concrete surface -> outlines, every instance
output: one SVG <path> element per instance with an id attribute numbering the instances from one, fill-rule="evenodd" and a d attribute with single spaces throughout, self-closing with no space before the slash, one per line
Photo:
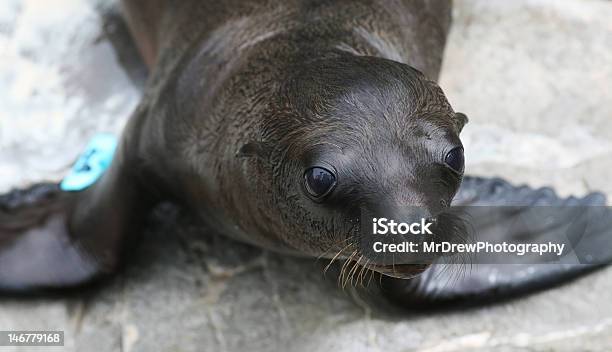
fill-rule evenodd
<path id="1" fill-rule="evenodd" d="M 66 330 L 66 348 L 26 349 L 46 351 L 387 351 L 610 351 L 612 346 L 612 269 L 604 270 L 564 286 L 510 302 L 463 311 L 428 313 L 392 313 L 366 305 L 351 289 L 343 290 L 322 275 L 323 262 L 283 257 L 212 236 L 203 236 L 200 229 L 170 206 L 158 211 L 126 271 L 104 286 L 64 297 L 0 300 L 0 330 L 48 329 Z M 607 179 L 612 163 L 612 49 L 612 2 L 589 0 L 516 0 L 457 0 L 454 23 L 446 55 L 441 84 L 455 108 L 468 114 L 471 120 L 464 133 L 469 174 L 498 175 L 519 183 L 553 186 L 564 194 L 582 194 L 591 189 L 603 190 L 612 200 L 612 185 Z M 89 2 L 73 0 L 4 0 L 0 6 L 0 94 L 0 189 L 44 179 L 59 179 L 90 134 L 100 130 L 119 131 L 139 95 L 136 86 L 117 63 L 113 48 L 104 33 L 113 33 L 113 23 L 104 25 Z M 25 349 L 0 347 L 0 351 L 21 351 Z"/>

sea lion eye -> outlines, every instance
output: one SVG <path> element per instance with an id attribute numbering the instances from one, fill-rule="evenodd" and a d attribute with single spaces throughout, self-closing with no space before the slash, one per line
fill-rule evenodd
<path id="1" fill-rule="evenodd" d="M 449 167 L 454 171 L 460 174 L 462 174 L 464 170 L 464 152 L 463 147 L 456 147 L 447 153 L 445 160 L 445 164 Z"/>
<path id="2" fill-rule="evenodd" d="M 330 171 L 324 168 L 320 167 L 312 167 L 305 172 L 305 187 L 307 191 L 311 196 L 316 198 L 320 198 L 328 194 L 334 187 L 336 183 L 336 178 L 334 174 Z"/>

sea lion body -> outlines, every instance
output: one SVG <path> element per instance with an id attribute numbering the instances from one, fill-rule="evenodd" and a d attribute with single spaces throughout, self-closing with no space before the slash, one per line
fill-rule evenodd
<path id="1" fill-rule="evenodd" d="M 435 80 L 439 73 L 444 47 L 451 20 L 451 0 L 415 1 L 310 1 L 306 0 L 268 1 L 233 0 L 220 2 L 187 0 L 180 3 L 164 0 L 122 0 L 122 7 L 124 16 L 145 62 L 151 69 L 160 57 L 178 57 L 186 50 L 198 46 L 212 57 L 210 65 L 241 57 L 246 61 L 256 45 L 262 57 L 277 53 L 293 58 L 310 54 L 316 57 L 328 50 L 338 49 L 361 55 L 381 57 L 407 64 L 422 72 L 428 77 Z M 261 53 L 267 50 L 270 54 Z"/>
<path id="2" fill-rule="evenodd" d="M 531 277 L 519 278 L 524 266 L 479 266 L 469 278 L 450 286 L 447 267 L 431 263 L 384 265 L 368 261 L 356 246 L 360 238 L 359 213 L 364 210 L 400 219 L 416 216 L 406 211 L 406 206 L 419 206 L 423 218 L 436 219 L 452 202 L 457 192 L 465 196 L 462 205 L 503 205 L 505 199 L 548 205 L 600 205 L 604 200 L 596 193 L 581 199 L 561 199 L 549 191 L 514 187 L 502 181 L 463 177 L 464 167 L 463 149 L 459 135 L 468 118 L 454 111 L 435 81 L 439 74 L 451 13 L 450 0 L 247 1 L 243 0 L 215 1 L 124 0 L 121 7 L 150 75 L 143 98 L 124 131 L 110 168 L 95 184 L 79 192 L 65 192 L 52 183 L 0 196 L 0 291 L 20 292 L 41 289 L 79 286 L 116 272 L 130 245 L 136 242 L 147 214 L 160 202 L 170 200 L 209 223 L 207 228 L 257 246 L 296 255 L 346 260 L 349 278 L 359 266 L 384 274 L 392 297 L 406 305 L 436 305 L 442 302 L 502 297 L 532 291 L 582 274 L 598 266 L 535 266 Z M 599 265 L 612 261 L 604 231 L 598 230 L 584 238 L 583 248 L 596 251 Z M 525 240 L 525 234 L 484 228 L 504 240 Z M 611 228 L 601 222 L 599 229 Z M 498 280 L 489 280 L 493 272 Z"/>
<path id="3" fill-rule="evenodd" d="M 280 111 L 287 102 L 279 101 L 282 89 L 314 61 L 327 59 L 351 61 L 355 57 L 363 58 L 361 65 L 375 65 L 373 58 L 383 58 L 415 67 L 433 78 L 437 77 L 440 68 L 446 34 L 450 20 L 450 1 L 406 1 L 402 2 L 348 1 L 265 1 L 261 2 L 241 1 L 216 2 L 186 1 L 177 6 L 169 1 L 124 1 L 125 16 L 145 60 L 150 66 L 153 85 L 159 85 L 159 95 L 149 97 L 147 104 L 151 107 L 142 128 L 163 132 L 165 144 L 156 144 L 156 164 L 166 163 L 165 172 L 175 181 L 173 186 L 192 207 L 222 233 L 266 248 L 302 255 L 320 255 L 320 249 L 329 249 L 329 244 L 317 241 L 309 246 L 304 243 L 287 243 L 286 233 L 300 231 L 298 226 L 291 227 L 281 223 L 277 214 L 284 211 L 278 207 L 286 204 L 277 199 L 286 197 L 275 185 L 252 182 L 265 176 L 265 170 L 256 162 L 234 157 L 241 147 L 251 141 L 260 141 L 267 132 L 264 124 L 276 124 L 279 134 L 285 135 L 299 126 L 298 115 Z M 144 132 L 140 135 L 145 141 L 153 134 Z M 451 109 L 445 101 L 440 101 L 444 108 Z M 163 113 L 169 110 L 178 112 L 174 114 Z M 153 144 L 161 140 L 155 135 Z"/>

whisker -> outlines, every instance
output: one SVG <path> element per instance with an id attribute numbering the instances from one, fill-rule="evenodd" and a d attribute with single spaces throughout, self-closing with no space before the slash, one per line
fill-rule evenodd
<path id="1" fill-rule="evenodd" d="M 347 259 L 342 268 L 342 273 L 340 285 L 344 290 L 345 284 L 345 282 L 348 276 L 348 274 L 352 268 L 351 265 L 352 261 L 349 259 L 353 257 L 353 255 L 350 255 L 352 256 Z"/>
<path id="2" fill-rule="evenodd" d="M 354 261 L 353 269 L 351 271 L 350 280 L 350 284 L 353 288 L 355 286 L 353 283 L 353 279 L 355 279 L 355 275 L 360 267 L 359 262 L 363 259 L 363 255 L 360 255 L 360 257 L 358 260 Z"/>
<path id="3" fill-rule="evenodd" d="M 350 247 L 354 243 L 350 243 L 344 247 L 332 258 L 324 269 L 323 273 L 325 274 L 333 263 L 338 257 L 339 256 Z"/>
<path id="4" fill-rule="evenodd" d="M 370 274 L 367 285 L 365 286 L 368 287 L 369 287 L 371 283 L 371 281 L 375 275 L 376 275 L 374 270 L 369 269 Z"/>
<path id="5" fill-rule="evenodd" d="M 364 285 L 364 280 L 369 270 L 367 266 L 369 265 L 370 261 L 369 259 L 366 259 L 366 261 L 362 266 L 362 268 L 359 275 L 360 279 L 360 284 L 362 287 L 366 287 Z"/>
<path id="6" fill-rule="evenodd" d="M 321 254 L 316 257 L 316 261 L 320 260 L 321 259 L 327 254 L 336 246 L 341 244 L 346 241 L 350 239 L 348 238 L 341 240 L 331 244 L 329 248 Z"/>
<path id="7" fill-rule="evenodd" d="M 340 284 L 341 282 L 343 290 L 346 285 L 345 278 L 349 276 L 348 275 L 352 267 L 350 267 L 353 258 L 357 255 L 358 251 L 356 250 L 352 252 L 352 253 L 347 259 L 345 263 L 343 265 L 341 271 L 341 275 L 339 279 L 342 281 L 338 283 Z M 348 268 L 349 272 L 346 272 Z"/>

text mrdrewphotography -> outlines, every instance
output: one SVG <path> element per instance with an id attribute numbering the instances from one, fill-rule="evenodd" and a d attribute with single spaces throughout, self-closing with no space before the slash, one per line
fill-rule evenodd
<path id="1" fill-rule="evenodd" d="M 436 253 L 440 254 L 457 253 L 505 253 L 520 256 L 533 253 L 533 254 L 544 255 L 551 253 L 562 257 L 566 245 L 552 242 L 540 243 L 507 243 L 509 242 L 494 243 L 487 241 L 475 241 L 471 243 L 455 243 L 447 241 L 435 241 L 434 234 L 431 229 L 434 223 L 424 218 L 417 222 L 407 223 L 397 221 L 382 217 L 384 218 L 372 218 L 372 235 L 382 235 L 381 239 L 372 243 L 372 250 L 376 253 Z M 403 241 L 398 241 L 392 235 L 431 235 L 433 240 Z"/>

